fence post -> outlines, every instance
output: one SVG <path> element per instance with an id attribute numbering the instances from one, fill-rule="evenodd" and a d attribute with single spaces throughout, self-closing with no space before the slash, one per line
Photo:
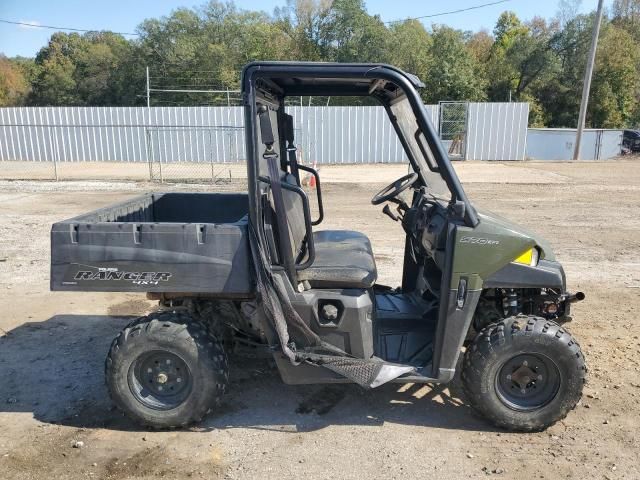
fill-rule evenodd
<path id="1" fill-rule="evenodd" d="M 467 155 L 469 143 L 469 116 L 470 104 L 469 102 L 465 102 L 465 135 L 464 146 L 463 144 L 464 151 L 462 159 L 464 161 L 468 160 Z"/>
<path id="2" fill-rule="evenodd" d="M 595 151 L 594 160 L 600 160 L 601 158 L 602 144 L 603 135 L 604 131 L 602 130 L 597 130 L 596 133 L 596 144 Z"/>
<path id="3" fill-rule="evenodd" d="M 212 136 L 212 131 L 213 130 L 209 129 L 210 150 L 211 154 L 210 155 L 211 175 L 211 183 L 214 184 L 215 182 L 214 163 L 213 158 L 213 154 L 212 141 L 213 143 Z"/>
<path id="4" fill-rule="evenodd" d="M 59 181 L 59 177 L 57 167 L 57 163 L 59 160 L 59 149 L 58 136 L 57 132 L 54 127 L 55 148 L 53 157 L 55 181 Z"/>
<path id="5" fill-rule="evenodd" d="M 57 151 L 56 154 L 54 157 L 53 163 L 54 167 L 54 173 L 55 181 L 59 181 L 59 179 L 57 167 L 57 161 L 56 159 L 57 155 Z"/>
<path id="6" fill-rule="evenodd" d="M 145 151 L 148 163 L 149 169 L 149 177 L 150 181 L 153 181 L 153 177 L 152 156 L 150 155 L 151 147 L 150 135 L 150 131 L 147 126 L 145 128 Z"/>

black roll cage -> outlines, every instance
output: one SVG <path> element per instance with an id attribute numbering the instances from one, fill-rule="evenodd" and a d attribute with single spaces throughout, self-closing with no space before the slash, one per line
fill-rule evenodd
<path id="1" fill-rule="evenodd" d="M 416 89 L 424 86 L 417 77 L 385 64 L 333 63 L 310 62 L 254 62 L 245 66 L 242 72 L 241 88 L 244 107 L 250 221 L 259 226 L 261 217 L 258 182 L 266 180 L 259 177 L 258 166 L 259 147 L 256 120 L 257 116 L 256 99 L 258 81 L 263 82 L 275 96 L 279 105 L 278 114 L 284 113 L 284 97 L 289 96 L 369 96 L 377 99 L 384 107 L 414 170 L 419 176 L 419 182 L 425 186 L 426 179 L 399 128 L 397 120 L 390 108 L 392 99 L 372 91 L 372 80 L 380 80 L 390 82 L 402 91 L 408 99 L 419 128 L 424 134 L 425 139 L 435 158 L 438 171 L 442 176 L 452 194 L 452 202 L 461 202 L 465 204 L 464 223 L 471 228 L 478 224 L 478 218 L 462 187 L 449 158 L 430 121 L 423 103 Z M 264 245 L 264 237 L 260 241 Z"/>

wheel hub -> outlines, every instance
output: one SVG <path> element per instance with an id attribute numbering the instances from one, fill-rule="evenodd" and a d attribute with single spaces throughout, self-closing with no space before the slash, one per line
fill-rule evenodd
<path id="1" fill-rule="evenodd" d="M 522 365 L 515 370 L 512 374 L 507 374 L 507 379 L 509 379 L 519 387 L 522 393 L 529 388 L 536 388 L 536 382 L 543 380 L 543 376 L 530 368 L 527 361 L 524 361 Z"/>
<path id="2" fill-rule="evenodd" d="M 156 409 L 165 410 L 174 408 L 183 402 L 191 392 L 192 381 L 190 372 L 185 362 L 177 355 L 167 351 L 153 351 L 142 355 L 133 363 L 129 378 L 129 384 L 132 392 L 137 399 L 146 406 Z"/>
<path id="3" fill-rule="evenodd" d="M 553 400 L 558 391 L 560 383 L 560 375 L 556 364 L 549 358 L 543 355 L 533 354 L 520 354 L 506 361 L 501 368 L 496 379 L 496 390 L 501 401 L 510 408 L 522 411 L 527 411 L 541 408 Z"/>

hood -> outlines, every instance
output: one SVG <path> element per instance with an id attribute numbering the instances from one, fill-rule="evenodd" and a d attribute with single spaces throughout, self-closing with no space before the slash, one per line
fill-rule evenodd
<path id="1" fill-rule="evenodd" d="M 527 242 L 527 240 L 539 248 L 540 252 L 540 259 L 555 261 L 555 256 L 549 242 L 538 234 L 527 229 L 499 215 L 487 210 L 481 209 L 476 209 L 480 223 L 483 227 L 496 233 L 501 231 L 502 235 L 521 238 L 523 242 Z"/>

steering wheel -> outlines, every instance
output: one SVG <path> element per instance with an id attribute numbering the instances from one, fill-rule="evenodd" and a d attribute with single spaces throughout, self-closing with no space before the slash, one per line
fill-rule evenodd
<path id="1" fill-rule="evenodd" d="M 418 174 L 414 173 L 409 173 L 388 185 L 380 191 L 370 200 L 373 205 L 377 205 L 390 200 L 398 196 L 402 192 L 414 184 L 418 178 Z"/>

